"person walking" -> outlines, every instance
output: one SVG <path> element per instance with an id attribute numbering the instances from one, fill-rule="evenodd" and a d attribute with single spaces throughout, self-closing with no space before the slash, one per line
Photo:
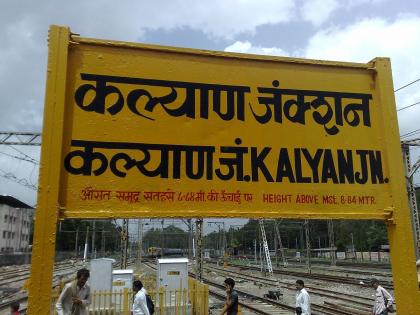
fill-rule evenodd
<path id="1" fill-rule="evenodd" d="M 239 302 L 238 298 L 238 294 L 236 290 L 234 290 L 235 282 L 232 278 L 226 278 L 224 282 L 225 289 L 227 296 L 227 298 L 224 306 L 220 315 L 225 315 L 223 314 L 232 315 L 237 315 L 238 313 L 238 306 Z"/>
<path id="2" fill-rule="evenodd" d="M 133 290 L 135 293 L 132 309 L 132 314 L 135 315 L 151 315 L 148 308 L 146 295 L 147 293 L 141 281 L 137 280 L 133 282 Z"/>
<path id="3" fill-rule="evenodd" d="M 300 279 L 296 281 L 296 290 L 297 288 L 296 297 L 296 310 L 300 311 L 302 315 L 311 315 L 310 299 L 309 295 L 307 291 L 304 287 L 304 282 Z M 297 311 L 296 314 L 298 314 Z"/>
<path id="4" fill-rule="evenodd" d="M 76 279 L 70 283 L 66 284 L 58 299 L 56 303 L 56 310 L 58 315 L 88 315 L 88 307 L 91 303 L 90 296 L 90 288 L 87 282 L 90 275 L 89 270 L 83 268 L 78 270 L 76 275 Z"/>
<path id="5" fill-rule="evenodd" d="M 394 308 L 393 305 L 394 301 L 390 293 L 381 286 L 380 285 L 378 280 L 376 279 L 372 279 L 371 284 L 372 286 L 375 290 L 375 302 L 373 307 L 372 314 L 377 315 L 388 315 L 388 313 L 390 313 L 394 312 Z"/>

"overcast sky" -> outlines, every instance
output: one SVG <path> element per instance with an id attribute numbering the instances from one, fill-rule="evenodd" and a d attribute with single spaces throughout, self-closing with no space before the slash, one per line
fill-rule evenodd
<path id="1" fill-rule="evenodd" d="M 72 31 L 86 37 L 91 37 L 205 49 L 356 62 L 367 62 L 377 56 L 391 57 L 395 89 L 420 77 L 420 1 L 416 0 L 295 0 L 221 0 L 203 1 L 195 0 L 111 1 L 77 0 L 69 1 L 47 0 L 32 1 L 18 0 L 0 0 L 0 131 L 41 131 L 47 56 L 47 34 L 50 23 L 70 26 Z M 6 173 L 30 185 L 37 185 L 38 165 L 11 157 L 24 155 L 10 147 L 0 146 L 0 176 Z M 36 204 L 36 192 L 22 185 L 0 177 L 0 194 L 12 195 L 31 205 Z M 400 132 L 404 134 L 420 128 L 420 104 L 398 112 Z M 420 81 L 396 93 L 397 109 L 420 101 Z M 17 147 L 18 150 L 39 161 L 39 147 Z M 420 150 L 415 150 L 412 158 L 418 158 Z M 420 133 L 411 136 L 419 138 Z"/>

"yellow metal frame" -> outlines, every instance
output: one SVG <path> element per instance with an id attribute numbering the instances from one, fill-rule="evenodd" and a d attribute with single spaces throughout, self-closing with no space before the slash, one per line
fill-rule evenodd
<path id="1" fill-rule="evenodd" d="M 29 296 L 28 314 L 35 315 L 48 314 L 50 310 L 52 273 L 54 261 L 57 219 L 65 217 L 65 213 L 60 213 L 59 194 L 61 166 L 63 155 L 61 144 L 63 135 L 64 110 L 68 53 L 71 44 L 84 43 L 132 48 L 141 46 L 143 49 L 175 51 L 182 54 L 199 54 L 235 58 L 244 58 L 258 60 L 287 61 L 282 58 L 232 54 L 182 49 L 83 39 L 77 37 L 72 40 L 69 28 L 52 26 L 50 30 L 46 97 L 44 115 L 43 139 L 41 161 L 38 201 L 36 216 L 32 257 L 32 266 Z M 415 265 L 414 244 L 404 176 L 397 124 L 390 61 L 385 58 L 378 58 L 367 64 L 324 62 L 321 65 L 369 69 L 374 77 L 375 86 L 384 109 L 382 122 L 383 138 L 387 145 L 385 152 L 389 167 L 390 182 L 393 198 L 392 208 L 382 209 L 364 214 L 347 212 L 330 212 L 308 211 L 303 215 L 290 212 L 280 214 L 286 218 L 311 218 L 380 219 L 386 221 L 391 252 L 391 259 L 397 308 L 400 314 L 418 315 L 420 308 L 420 294 Z M 98 218 L 105 217 L 99 212 L 79 212 L 73 212 L 73 217 Z M 288 63 L 320 65 L 322 62 L 299 59 L 288 59 Z M 276 217 L 275 212 L 261 213 L 261 216 Z M 122 217 L 139 217 L 128 213 L 118 213 Z M 245 212 L 240 215 L 246 218 L 248 214 Z M 190 216 L 186 211 L 185 216 Z"/>
<path id="2" fill-rule="evenodd" d="M 58 200 L 60 183 L 60 174 L 62 150 L 60 144 L 62 140 L 64 115 L 64 104 L 66 85 L 67 60 L 70 32 L 69 28 L 53 26 L 50 30 L 49 37 L 49 49 L 45 106 L 44 111 L 43 140 L 42 139 L 40 174 L 37 205 L 35 219 L 35 224 L 32 257 L 31 276 L 29 292 L 28 314 L 48 314 L 50 311 L 52 275 L 55 257 L 56 226 L 59 212 Z"/>

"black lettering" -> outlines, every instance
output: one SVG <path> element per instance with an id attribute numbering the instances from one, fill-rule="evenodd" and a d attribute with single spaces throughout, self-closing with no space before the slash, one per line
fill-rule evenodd
<path id="1" fill-rule="evenodd" d="M 294 183 L 295 182 L 295 178 L 293 173 L 293 169 L 290 160 L 288 152 L 286 148 L 281 148 L 279 154 L 277 170 L 276 182 L 282 182 L 284 177 L 288 178 L 290 183 Z"/>
<path id="2" fill-rule="evenodd" d="M 327 183 L 330 178 L 336 185 L 338 181 L 337 175 L 331 150 L 327 149 L 325 150 L 324 151 L 324 155 L 322 171 L 322 183 Z"/>

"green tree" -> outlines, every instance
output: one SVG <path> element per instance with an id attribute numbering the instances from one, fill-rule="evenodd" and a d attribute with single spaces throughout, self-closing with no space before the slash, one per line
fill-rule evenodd
<path id="1" fill-rule="evenodd" d="M 143 238 L 143 243 L 148 247 L 162 247 L 162 244 L 166 248 L 181 248 L 188 249 L 188 243 L 189 233 L 173 225 L 169 225 L 163 229 L 158 229 L 152 228 L 146 232 Z"/>
<path id="2" fill-rule="evenodd" d="M 82 249 L 85 243 L 87 228 L 89 225 L 89 238 L 88 243 L 90 252 L 93 225 L 92 221 L 82 220 L 70 220 L 65 220 L 60 222 L 57 226 L 56 247 L 56 251 L 75 251 L 76 234 L 78 234 L 78 247 Z M 118 249 L 120 245 L 120 236 L 119 227 L 114 222 L 107 220 L 96 220 L 95 227 L 95 247 L 98 251 L 102 249 L 102 231 L 104 231 L 105 241 L 105 251 L 114 251 Z"/>

